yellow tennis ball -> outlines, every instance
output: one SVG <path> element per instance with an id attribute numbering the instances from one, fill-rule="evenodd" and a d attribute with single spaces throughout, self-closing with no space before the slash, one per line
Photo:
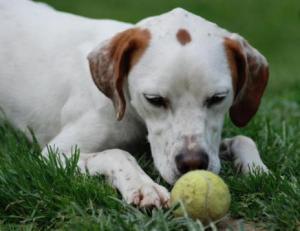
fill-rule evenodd
<path id="1" fill-rule="evenodd" d="M 175 184 L 171 192 L 171 203 L 173 204 L 182 201 L 186 211 L 189 216 L 195 219 L 198 219 L 205 223 L 207 222 L 216 220 L 222 218 L 227 212 L 230 206 L 231 198 L 229 190 L 227 186 L 221 178 L 215 174 L 211 172 L 202 170 L 195 170 L 187 173 L 180 178 Z M 176 216 L 181 216 L 185 213 L 181 207 L 174 211 Z"/>

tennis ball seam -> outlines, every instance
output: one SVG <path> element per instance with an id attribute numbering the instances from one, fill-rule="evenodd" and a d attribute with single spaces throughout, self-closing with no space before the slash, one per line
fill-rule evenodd
<path id="1" fill-rule="evenodd" d="M 208 177 L 204 176 L 203 175 L 204 181 L 205 179 L 207 189 L 206 191 L 205 200 L 205 204 L 206 218 L 210 218 L 210 216 L 208 206 L 208 201 L 211 188 L 211 185 Z"/>

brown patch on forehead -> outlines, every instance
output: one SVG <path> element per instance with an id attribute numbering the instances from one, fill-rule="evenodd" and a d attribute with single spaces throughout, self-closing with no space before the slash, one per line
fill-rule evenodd
<path id="1" fill-rule="evenodd" d="M 185 45 L 190 42 L 192 41 L 190 40 L 192 40 L 190 35 L 188 31 L 185 29 L 179 29 L 176 35 L 176 37 L 180 44 L 184 46 Z"/>

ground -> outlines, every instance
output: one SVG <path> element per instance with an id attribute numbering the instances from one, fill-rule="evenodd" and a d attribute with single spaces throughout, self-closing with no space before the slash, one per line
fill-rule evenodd
<path id="1" fill-rule="evenodd" d="M 178 6 L 185 8 L 215 22 L 221 26 L 241 34 L 245 37 L 266 56 L 270 63 L 270 81 L 261 107 L 254 120 L 244 129 L 235 128 L 228 119 L 226 123 L 223 136 L 242 134 L 252 137 L 256 141 L 264 161 L 272 172 L 270 175 L 255 175 L 244 177 L 234 171 L 230 163 L 224 163 L 221 175 L 229 186 L 232 194 L 232 204 L 227 218 L 236 222 L 229 230 L 243 230 L 252 229 L 256 226 L 265 230 L 300 230 L 300 70 L 299 66 L 300 54 L 300 2 L 292 0 L 243 0 L 188 0 L 184 1 L 174 0 L 165 1 L 153 0 L 113 0 L 109 1 L 85 0 L 70 1 L 64 0 L 44 0 L 58 9 L 96 18 L 113 18 L 124 21 L 135 22 L 144 17 L 161 13 Z M 40 158 L 40 147 L 35 143 L 28 142 L 22 133 L 13 129 L 7 122 L 0 122 L 0 230 L 31 230 L 48 229 L 71 230 L 199 230 L 204 229 L 201 224 L 186 217 L 174 218 L 170 210 L 139 210 L 122 202 L 116 190 L 107 185 L 101 176 L 93 177 L 82 175 L 76 170 L 77 152 L 64 169 L 53 155 L 49 162 Z M 165 184 L 154 169 L 150 158 L 144 153 L 138 160 L 156 181 Z M 218 229 L 211 223 L 212 230 Z"/>

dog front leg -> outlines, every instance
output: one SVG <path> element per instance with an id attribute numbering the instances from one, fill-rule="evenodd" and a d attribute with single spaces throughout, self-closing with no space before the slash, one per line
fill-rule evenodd
<path id="1" fill-rule="evenodd" d="M 140 167 L 134 157 L 127 152 L 119 149 L 110 149 L 101 152 L 90 154 L 81 153 L 78 165 L 83 173 L 87 170 L 91 175 L 98 174 L 105 175 L 112 184 L 114 186 L 119 190 L 126 202 L 142 207 L 168 207 L 170 196 L 168 190 L 153 181 Z"/>
<path id="2" fill-rule="evenodd" d="M 117 188 L 126 202 L 141 207 L 169 207 L 170 194 L 164 187 L 154 182 L 140 167 L 134 157 L 127 152 L 119 149 L 110 149 L 101 152 L 89 153 L 80 153 L 78 164 L 78 166 L 83 174 L 87 171 L 92 175 L 99 174 L 106 176 L 108 180 L 113 186 Z M 47 156 L 47 149 L 45 148 L 42 154 Z"/>
<path id="3" fill-rule="evenodd" d="M 257 170 L 263 172 L 268 172 L 268 169 L 262 161 L 256 145 L 252 139 L 248 137 L 239 135 L 232 138 L 227 138 L 222 141 L 220 148 L 220 155 L 221 159 L 232 160 L 234 165 L 237 170 L 245 174 L 249 173 L 253 173 Z"/>
<path id="4" fill-rule="evenodd" d="M 76 144 L 80 149 L 80 153 L 78 165 L 83 173 L 86 169 L 91 174 L 104 174 L 109 180 L 121 193 L 125 201 L 141 207 L 159 207 L 166 206 L 169 201 L 169 192 L 163 187 L 155 183 L 140 167 L 135 159 L 128 152 L 118 149 L 110 149 L 108 142 L 114 140 L 117 148 L 116 140 L 122 140 L 122 137 L 114 136 L 109 132 L 118 128 L 120 131 L 129 129 L 123 124 L 118 124 L 115 129 L 111 122 L 99 118 L 99 113 L 95 112 L 86 115 L 75 123 L 67 126 L 43 149 L 43 155 L 48 156 L 48 147 L 57 148 L 60 156 L 64 154 L 70 158 L 71 149 Z"/>

